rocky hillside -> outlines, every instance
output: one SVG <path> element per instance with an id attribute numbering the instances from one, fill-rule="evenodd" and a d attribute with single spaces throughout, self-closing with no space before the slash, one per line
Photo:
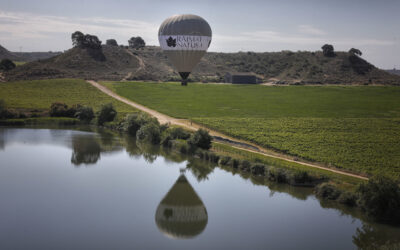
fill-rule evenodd
<path id="1" fill-rule="evenodd" d="M 358 56 L 345 52 L 336 52 L 335 57 L 326 57 L 320 51 L 314 52 L 299 52 L 284 51 L 278 52 L 255 53 L 251 52 L 225 53 L 207 53 L 189 78 L 194 81 L 213 82 L 221 82 L 227 72 L 253 72 L 264 82 L 286 84 L 301 84 L 305 83 L 316 84 L 400 84 L 400 77 L 379 69 Z M 101 50 L 73 48 L 55 57 L 30 63 L 20 66 L 6 74 L 7 80 L 69 77 L 93 79 L 129 80 L 178 81 L 179 76 L 159 47 L 151 46 L 138 50 L 133 50 L 120 47 L 103 45 Z"/>
<path id="2" fill-rule="evenodd" d="M 22 58 L 21 58 L 13 53 L 9 51 L 5 48 L 0 45 L 0 60 L 5 59 L 9 59 L 13 61 L 22 61 Z"/>

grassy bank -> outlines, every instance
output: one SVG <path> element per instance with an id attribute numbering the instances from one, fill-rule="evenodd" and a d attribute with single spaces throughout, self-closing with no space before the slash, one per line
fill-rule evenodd
<path id="1" fill-rule="evenodd" d="M 176 83 L 109 82 L 103 84 L 122 96 L 174 117 L 191 119 L 204 125 L 236 137 L 252 141 L 260 145 L 311 160 L 359 173 L 374 174 L 380 173 L 399 179 L 400 175 L 400 137 L 400 87 L 366 86 L 349 87 L 337 86 L 293 86 L 271 87 L 256 85 L 236 85 L 190 84 L 187 88 L 183 88 Z"/>
<path id="2" fill-rule="evenodd" d="M 82 123 L 79 119 L 75 118 L 61 117 L 37 117 L 35 118 L 28 118 L 14 119 L 0 120 L 0 126 L 15 126 L 36 125 L 68 125 L 66 126 L 73 125 L 77 125 Z"/>
<path id="3" fill-rule="evenodd" d="M 4 100 L 8 108 L 21 109 L 29 109 L 48 110 L 53 102 L 59 102 L 65 103 L 70 106 L 77 104 L 93 107 L 94 111 L 98 111 L 103 103 L 112 103 L 122 118 L 124 114 L 136 111 L 135 109 L 126 104 L 122 103 L 103 93 L 83 80 L 77 79 L 53 79 L 51 80 L 43 80 L 23 81 L 0 83 L 0 99 Z"/>

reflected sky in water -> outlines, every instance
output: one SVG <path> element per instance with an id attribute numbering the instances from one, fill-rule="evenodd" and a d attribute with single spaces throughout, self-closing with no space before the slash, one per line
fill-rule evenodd
<path id="1" fill-rule="evenodd" d="M 196 160 L 149 145 L 137 143 L 129 137 L 120 137 L 109 133 L 100 133 L 55 129 L 0 129 L 0 195 L 1 199 L 0 214 L 0 249 L 20 248 L 25 249 L 129 249 L 146 248 L 163 249 L 168 248 L 179 249 L 208 248 L 277 249 L 355 249 L 364 245 L 379 244 L 388 239 L 393 240 L 400 231 L 387 226 L 367 224 L 337 209 L 323 208 L 308 189 L 275 184 L 255 185 L 259 180 L 247 179 Z M 184 167 L 186 172 L 181 177 L 180 170 Z"/>

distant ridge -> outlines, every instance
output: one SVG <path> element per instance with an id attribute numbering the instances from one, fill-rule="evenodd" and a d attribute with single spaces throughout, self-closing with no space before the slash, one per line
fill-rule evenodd
<path id="1" fill-rule="evenodd" d="M 13 53 L 7 50 L 7 49 L 0 45 L 0 60 L 5 59 L 9 59 L 13 61 L 20 61 L 23 59 Z"/>
<path id="2" fill-rule="evenodd" d="M 0 45 L 0 60 L 3 59 L 9 59 L 13 61 L 28 62 L 34 61 L 36 60 L 45 59 L 58 55 L 59 55 L 63 52 L 50 52 L 52 51 L 46 52 L 11 52 L 7 50 L 7 49 Z"/>
<path id="3" fill-rule="evenodd" d="M 335 57 L 325 57 L 321 51 L 311 52 L 299 52 L 284 51 L 280 52 L 270 52 L 258 53 L 250 52 L 222 53 L 208 52 L 190 76 L 190 80 L 205 82 L 223 82 L 225 74 L 229 72 L 251 72 L 256 74 L 262 82 L 274 84 L 383 84 L 400 85 L 400 77 L 377 68 L 360 57 L 346 52 L 336 52 Z M 137 50 L 128 49 L 124 47 L 103 45 L 101 52 L 88 49 L 73 48 L 54 57 L 30 63 L 20 66 L 5 75 L 8 80 L 34 79 L 67 77 L 100 80 L 140 80 L 163 81 L 180 81 L 179 75 L 158 46 L 150 46 Z"/>
<path id="4" fill-rule="evenodd" d="M 396 69 L 392 69 L 390 70 L 386 70 L 387 72 L 392 74 L 399 75 L 400 77 L 400 70 Z"/>

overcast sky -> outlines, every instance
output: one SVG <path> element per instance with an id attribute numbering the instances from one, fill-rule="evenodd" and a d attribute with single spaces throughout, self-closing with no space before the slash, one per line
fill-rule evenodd
<path id="1" fill-rule="evenodd" d="M 363 53 L 363 57 L 380 68 L 400 68 L 400 0 L 388 0 L 375 1 L 367 0 L 312 0 L 308 1 L 296 0 L 265 1 L 257 0 L 236 1 L 200 0 L 153 0 L 119 0 L 70 0 L 66 1 L 46 0 L 0 0 L 0 44 L 12 51 L 53 51 L 65 50 L 71 48 L 71 33 L 77 30 L 96 35 L 104 42 L 110 38 L 115 38 L 119 44 L 127 44 L 127 40 L 133 36 L 142 36 L 148 45 L 158 45 L 157 34 L 158 28 L 162 21 L 171 15 L 188 13 L 200 15 L 208 21 L 213 31 L 213 39 L 209 51 L 227 52 L 248 51 L 262 52 L 288 50 L 319 50 L 323 44 L 330 43 L 338 50 L 348 50 L 353 47 L 360 49 Z"/>

